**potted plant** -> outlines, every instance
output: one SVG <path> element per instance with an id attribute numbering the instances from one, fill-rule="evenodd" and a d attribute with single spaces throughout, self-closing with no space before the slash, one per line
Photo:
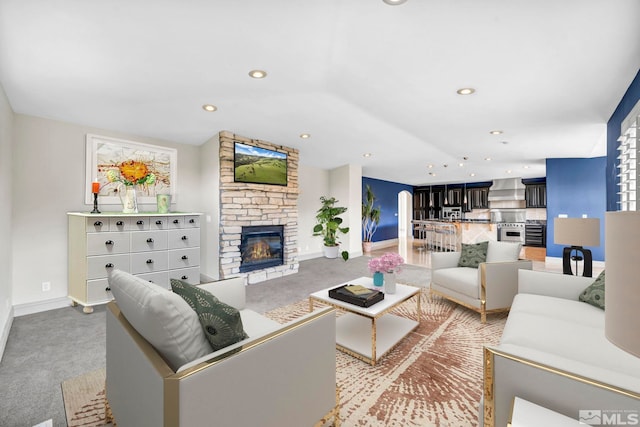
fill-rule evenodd
<path id="1" fill-rule="evenodd" d="M 347 211 L 346 207 L 335 206 L 338 201 L 333 197 L 329 198 L 322 196 L 320 199 L 322 205 L 318 211 L 316 217 L 317 223 L 314 227 L 313 232 L 313 236 L 322 236 L 324 244 L 324 255 L 328 258 L 336 258 L 339 251 L 338 233 L 347 234 L 350 227 L 340 227 L 343 221 L 339 216 Z M 343 259 L 346 261 L 349 256 L 348 250 L 341 253 Z"/>
<path id="2" fill-rule="evenodd" d="M 371 251 L 372 243 L 372 237 L 378 227 L 381 211 L 380 207 L 374 207 L 374 204 L 376 197 L 368 184 L 365 193 L 365 199 L 362 203 L 362 215 L 363 237 L 363 252 L 368 253 Z"/>

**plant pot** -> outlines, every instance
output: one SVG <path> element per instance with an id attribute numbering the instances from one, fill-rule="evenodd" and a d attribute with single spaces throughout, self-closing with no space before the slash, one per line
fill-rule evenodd
<path id="1" fill-rule="evenodd" d="M 370 253 L 372 248 L 372 242 L 362 242 L 362 246 L 364 254 L 365 253 Z"/>
<path id="2" fill-rule="evenodd" d="M 327 258 L 337 258 L 339 254 L 339 246 L 335 245 L 337 246 L 324 246 L 324 256 Z"/>

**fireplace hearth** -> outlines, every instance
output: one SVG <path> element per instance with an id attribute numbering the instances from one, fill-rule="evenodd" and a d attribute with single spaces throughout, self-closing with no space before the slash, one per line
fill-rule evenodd
<path id="1" fill-rule="evenodd" d="M 283 263 L 283 236 L 284 226 L 280 225 L 272 225 L 270 226 L 243 226 L 241 233 L 241 243 L 240 247 L 241 257 L 240 272 L 247 272 L 282 265 Z"/>

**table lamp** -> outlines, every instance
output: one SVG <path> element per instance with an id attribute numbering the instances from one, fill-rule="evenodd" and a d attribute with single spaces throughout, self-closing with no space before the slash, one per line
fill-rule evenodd
<path id="1" fill-rule="evenodd" d="M 638 251 L 640 244 L 640 212 L 634 211 L 620 211 L 605 213 L 605 250 L 606 258 L 605 311 L 605 334 L 608 340 L 621 349 L 640 358 L 640 309 L 640 264 L 638 258 Z"/>
<path id="2" fill-rule="evenodd" d="M 559 244 L 568 245 L 563 250 L 563 274 L 573 275 L 571 261 L 575 261 L 576 265 L 576 270 L 575 274 L 578 275 L 578 261 L 584 260 L 583 269 L 583 276 L 588 277 L 592 277 L 592 252 L 582 246 L 600 246 L 600 220 L 597 218 L 559 218 L 554 218 L 554 243 Z"/>

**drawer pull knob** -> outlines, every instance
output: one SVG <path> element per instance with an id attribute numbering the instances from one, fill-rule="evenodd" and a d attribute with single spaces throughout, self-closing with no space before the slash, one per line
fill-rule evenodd
<path id="1" fill-rule="evenodd" d="M 152 243 L 154 242 L 153 238 L 149 238 L 145 241 L 148 243 Z"/>
<path id="2" fill-rule="evenodd" d="M 100 221 L 96 221 L 94 224 L 95 227 L 100 227 L 104 224 Z"/>
<path id="3" fill-rule="evenodd" d="M 180 258 L 183 260 L 187 260 L 188 258 L 188 256 L 184 255 Z"/>
<path id="4" fill-rule="evenodd" d="M 105 240 L 105 245 L 112 245 L 115 243 L 111 240 L 107 240 L 106 242 Z"/>
<path id="5" fill-rule="evenodd" d="M 117 221 L 116 225 L 119 226 L 123 226 L 124 224 L 124 222 L 122 221 Z"/>
<path id="6" fill-rule="evenodd" d="M 195 222 L 195 220 L 194 219 L 190 219 L 189 222 L 190 224 L 194 224 Z"/>
<path id="7" fill-rule="evenodd" d="M 184 275 L 181 277 L 181 280 L 187 280 L 188 278 L 188 276 Z"/>
<path id="8" fill-rule="evenodd" d="M 145 262 L 148 264 L 153 264 L 154 261 L 151 259 L 149 259 Z"/>
<path id="9" fill-rule="evenodd" d="M 181 240 L 185 241 L 183 240 L 188 240 L 188 237 L 187 236 L 183 236 L 182 235 Z"/>
<path id="10" fill-rule="evenodd" d="M 173 222 L 174 224 L 178 224 L 179 222 L 179 220 L 178 219 L 174 219 Z"/>
<path id="11" fill-rule="evenodd" d="M 143 225 L 144 223 L 144 221 L 143 220 L 139 220 L 135 223 L 138 225 Z"/>
<path id="12" fill-rule="evenodd" d="M 113 268 L 114 266 L 115 265 L 111 263 L 107 263 L 105 266 L 105 268 Z"/>
<path id="13" fill-rule="evenodd" d="M 105 290 L 106 291 L 108 292 L 112 290 L 111 289 L 110 287 L 106 287 Z"/>
<path id="14" fill-rule="evenodd" d="M 162 220 L 158 220 L 154 223 L 156 223 L 156 225 L 162 225 Z"/>

